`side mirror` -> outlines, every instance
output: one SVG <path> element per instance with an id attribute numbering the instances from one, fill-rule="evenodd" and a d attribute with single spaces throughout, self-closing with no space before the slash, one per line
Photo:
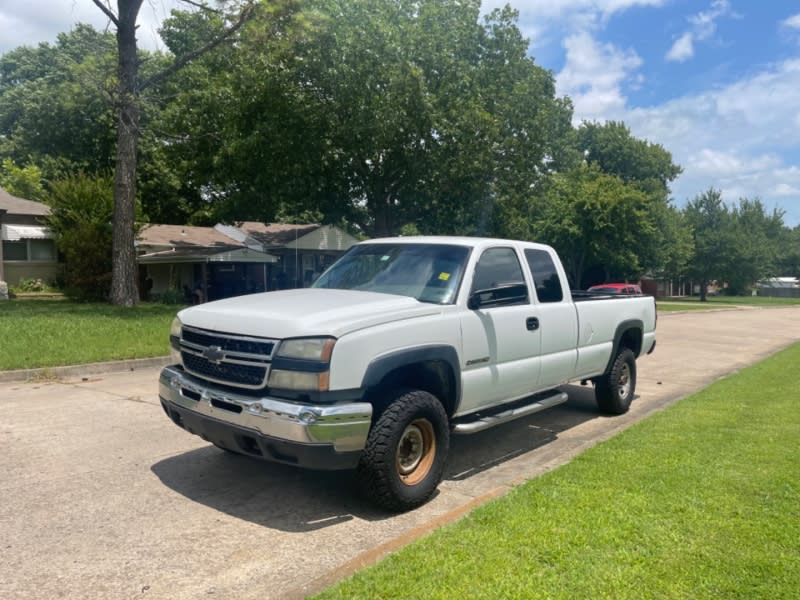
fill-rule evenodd
<path id="1" fill-rule="evenodd" d="M 527 286 L 523 283 L 512 283 L 510 284 L 505 284 L 490 288 L 478 290 L 472 293 L 468 299 L 467 305 L 470 310 L 476 310 L 482 308 L 519 304 L 528 302 L 528 291 Z"/>

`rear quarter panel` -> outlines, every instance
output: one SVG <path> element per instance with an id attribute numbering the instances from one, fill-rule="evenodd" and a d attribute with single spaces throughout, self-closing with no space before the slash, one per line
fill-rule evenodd
<path id="1" fill-rule="evenodd" d="M 648 351 L 655 337 L 655 307 L 654 298 L 648 296 L 634 297 L 621 296 L 612 298 L 586 301 L 575 303 L 578 319 L 578 359 L 575 378 L 586 378 L 602 374 L 608 365 L 614 342 L 614 337 L 620 324 L 626 321 L 641 321 L 643 332 L 642 352 Z"/>

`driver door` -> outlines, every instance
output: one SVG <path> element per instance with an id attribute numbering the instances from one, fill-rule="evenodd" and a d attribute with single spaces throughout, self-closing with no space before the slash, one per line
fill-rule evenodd
<path id="1" fill-rule="evenodd" d="M 484 250 L 475 267 L 469 296 L 479 291 L 504 285 L 523 284 L 528 292 L 526 296 L 511 303 L 489 304 L 464 312 L 461 321 L 462 335 L 462 360 L 463 394 L 459 414 L 473 412 L 483 407 L 527 395 L 535 390 L 539 380 L 541 339 L 535 305 L 531 303 L 531 295 L 516 250 L 509 246 L 498 246 Z"/>

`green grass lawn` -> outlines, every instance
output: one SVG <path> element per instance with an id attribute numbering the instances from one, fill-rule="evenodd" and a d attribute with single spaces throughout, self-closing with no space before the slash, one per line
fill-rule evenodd
<path id="1" fill-rule="evenodd" d="M 712 304 L 695 302 L 694 303 L 686 302 L 681 302 L 665 301 L 657 300 L 657 311 L 662 312 L 687 311 L 718 310 L 723 309 L 735 310 L 734 307 L 727 305 Z"/>
<path id="2" fill-rule="evenodd" d="M 180 307 L 155 304 L 143 304 L 133 308 L 116 307 L 107 304 L 75 303 L 67 300 L 19 299 L 0 303 L 0 370 L 4 370 L 78 364 L 101 361 L 159 356 L 169 354 L 168 338 L 170 322 Z"/>
<path id="3" fill-rule="evenodd" d="M 784 298 L 761 296 L 749 296 L 709 296 L 706 302 L 702 303 L 699 301 L 699 297 L 671 297 L 663 298 L 663 302 L 677 302 L 690 304 L 714 306 L 721 307 L 727 305 L 742 305 L 774 307 L 800 305 L 800 298 Z M 658 300 L 660 305 L 662 300 Z"/>
<path id="4" fill-rule="evenodd" d="M 800 387 L 793 376 L 800 361 L 800 344 L 732 377 L 721 381 L 580 455 L 567 465 L 518 487 L 510 494 L 479 508 L 457 523 L 439 530 L 322 594 L 320 598 L 676 598 L 796 598 L 800 582 Z"/>

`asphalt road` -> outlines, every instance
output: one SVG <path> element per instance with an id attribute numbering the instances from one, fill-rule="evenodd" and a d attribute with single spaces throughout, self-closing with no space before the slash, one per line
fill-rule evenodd
<path id="1" fill-rule="evenodd" d="M 566 462 L 576 454 L 697 389 L 800 340 L 800 307 L 669 314 L 659 317 L 657 352 L 639 361 L 638 396 L 627 416 L 599 417 L 589 387 L 567 386 L 570 400 L 564 405 L 470 437 L 454 437 L 449 465 L 437 496 L 421 509 L 395 517 L 373 508 L 354 495 L 349 474 L 309 472 L 226 454 L 175 427 L 164 415 L 157 400 L 157 368 L 44 383 L 0 383 L 0 598 L 75 599 L 142 598 L 186 599 L 205 598 L 299 598 L 366 564 L 523 481 Z"/>

